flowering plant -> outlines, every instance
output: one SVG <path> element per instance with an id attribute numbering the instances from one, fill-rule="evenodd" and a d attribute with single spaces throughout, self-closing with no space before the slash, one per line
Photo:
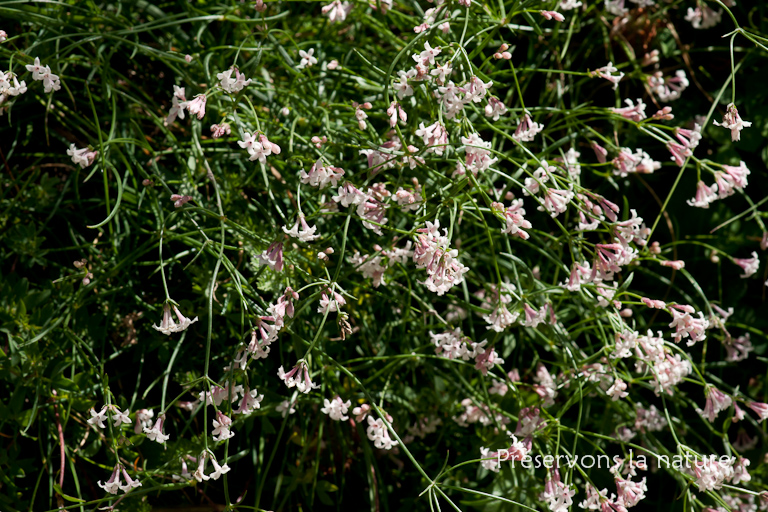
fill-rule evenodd
<path id="1" fill-rule="evenodd" d="M 233 510 L 337 509 L 348 503 L 387 509 L 615 510 L 644 507 L 690 510 L 768 510 L 764 421 L 768 416 L 765 301 L 766 199 L 766 45 L 756 8 L 726 0 L 542 0 L 288 3 L 255 1 L 109 4 L 33 4 L 0 7 L 0 90 L 3 227 L 1 409 L 0 501 L 2 510 L 108 509 L 143 510 L 184 505 Z"/>

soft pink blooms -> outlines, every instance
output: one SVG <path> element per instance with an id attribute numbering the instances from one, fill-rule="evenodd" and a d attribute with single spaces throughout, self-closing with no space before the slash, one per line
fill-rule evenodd
<path id="1" fill-rule="evenodd" d="M 620 478 L 617 474 L 615 479 L 617 490 L 617 505 L 625 509 L 633 507 L 637 505 L 639 501 L 643 499 L 647 490 L 646 477 L 644 477 L 639 481 L 636 482 L 629 479 Z"/>
<path id="2" fill-rule="evenodd" d="M 666 307 L 666 303 L 664 301 L 660 300 L 655 300 L 644 297 L 642 297 L 641 300 L 647 307 L 652 308 L 659 309 L 663 309 Z"/>
<path id="3" fill-rule="evenodd" d="M 506 114 L 507 110 L 506 105 L 502 101 L 495 97 L 489 97 L 488 102 L 485 108 L 484 107 L 484 112 L 487 117 L 491 117 L 494 121 L 498 121 L 500 116 Z"/>
<path id="4" fill-rule="evenodd" d="M 676 270 L 680 270 L 685 267 L 685 262 L 681 260 L 663 260 L 659 261 L 660 265 L 672 268 Z"/>
<path id="5" fill-rule="evenodd" d="M 154 441 L 163 445 L 170 437 L 169 435 L 163 433 L 163 424 L 165 419 L 165 415 L 161 414 L 158 418 L 153 427 L 151 428 L 144 427 L 143 431 L 147 437 L 150 441 Z"/>
<path id="6" fill-rule="evenodd" d="M 282 366 L 280 366 L 278 373 L 279 378 L 284 381 L 285 385 L 289 388 L 296 387 L 299 392 L 305 393 L 309 393 L 312 389 L 316 389 L 320 387 L 319 385 L 312 383 L 309 374 L 308 368 L 305 362 L 301 361 L 288 373 L 285 373 Z"/>
<path id="7" fill-rule="evenodd" d="M 230 418 L 220 411 L 216 411 L 216 418 L 212 420 L 213 426 L 214 428 L 212 432 L 214 442 L 215 441 L 222 441 L 234 437 L 234 433 L 230 429 L 232 422 L 231 418 Z"/>
<path id="8" fill-rule="evenodd" d="M 33 80 L 38 81 L 43 81 L 44 91 L 46 93 L 53 91 L 58 91 L 61 87 L 59 78 L 57 75 L 53 74 L 49 66 L 42 66 L 38 57 L 36 57 L 33 64 L 29 65 L 26 65 L 26 69 L 31 72 Z"/>
<path id="9" fill-rule="evenodd" d="M 348 181 L 344 185 L 338 188 L 338 195 L 332 197 L 333 201 L 340 204 L 344 207 L 348 207 L 352 205 L 358 205 L 362 203 L 367 199 L 367 195 L 358 189 Z"/>
<path id="10" fill-rule="evenodd" d="M 600 163 L 606 163 L 606 157 L 608 153 L 606 149 L 598 144 L 598 143 L 593 141 L 591 145 L 592 148 L 595 153 L 596 157 Z"/>
<path id="11" fill-rule="evenodd" d="M 363 201 L 358 204 L 356 211 L 357 215 L 363 219 L 363 226 L 371 230 L 378 235 L 382 236 L 381 226 L 387 224 L 389 218 L 385 217 L 387 205 L 375 197 L 375 189 L 369 188 L 368 193 Z"/>
<path id="12" fill-rule="evenodd" d="M 352 9 L 353 5 L 346 1 L 342 3 L 340 0 L 334 0 L 332 3 L 322 7 L 321 12 L 328 16 L 330 22 L 333 23 L 344 21 L 349 13 Z"/>
<path id="13" fill-rule="evenodd" d="M 684 90 L 689 86 L 689 82 L 684 71 L 679 69 L 674 76 L 667 78 L 664 77 L 661 71 L 658 71 L 648 77 L 647 81 L 653 92 L 658 95 L 660 100 L 664 102 L 673 101 L 679 98 Z"/>
<path id="14" fill-rule="evenodd" d="M 317 227 L 315 226 L 309 226 L 304 216 L 300 214 L 297 220 L 292 228 L 288 229 L 287 226 L 283 226 L 283 230 L 286 234 L 303 242 L 311 242 L 321 237 L 315 234 Z M 299 230 L 299 225 L 301 226 L 301 230 Z"/>
<path id="15" fill-rule="evenodd" d="M 715 201 L 718 197 L 716 193 L 717 185 L 708 186 L 703 181 L 699 181 L 697 184 L 696 194 L 694 198 L 686 201 L 688 205 L 701 208 L 708 208 L 711 203 Z"/>
<path id="16" fill-rule="evenodd" d="M 205 94 L 201 94 L 196 96 L 193 100 L 187 103 L 187 109 L 191 115 L 196 115 L 199 121 L 205 116 L 206 108 L 206 99 L 207 99 Z"/>
<path id="17" fill-rule="evenodd" d="M 618 72 L 618 69 L 612 65 L 610 61 L 607 65 L 594 71 L 590 72 L 590 76 L 596 76 L 605 79 L 609 81 L 613 84 L 613 90 L 617 89 L 619 81 L 624 77 L 624 73 Z M 619 73 L 615 76 L 614 73 Z"/>
<path id="18" fill-rule="evenodd" d="M 217 78 L 220 82 L 221 89 L 230 94 L 240 92 L 253 81 L 250 79 L 246 80 L 244 75 L 236 68 L 231 68 L 223 72 L 217 74 Z M 231 78 L 233 71 L 235 74 L 235 78 Z"/>
<path id="19" fill-rule="evenodd" d="M 740 267 L 741 267 L 744 272 L 740 277 L 743 278 L 747 278 L 751 276 L 756 273 L 759 267 L 760 262 L 756 252 L 752 251 L 751 258 L 740 259 L 736 258 L 732 259 L 734 263 Z"/>
<path id="20" fill-rule="evenodd" d="M 498 210 L 504 213 L 505 227 L 501 229 L 502 233 L 521 238 L 526 241 L 530 236 L 524 229 L 532 229 L 532 224 L 524 218 L 526 212 L 524 208 L 522 199 L 512 200 L 512 205 L 505 209 L 502 203 L 498 203 Z"/>
<path id="21" fill-rule="evenodd" d="M 507 51 L 509 48 L 509 44 L 503 43 L 499 48 L 497 52 L 494 53 L 494 58 L 498 60 L 504 59 L 509 61 L 512 57 L 511 53 Z"/>
<path id="22" fill-rule="evenodd" d="M 476 76 L 472 76 L 467 84 L 463 87 L 461 89 L 465 94 L 463 101 L 465 103 L 473 102 L 477 103 L 482 101 L 486 94 L 488 89 L 492 87 L 493 83 L 491 80 L 485 83 Z"/>
<path id="23" fill-rule="evenodd" d="M 221 475 L 225 474 L 231 470 L 227 464 L 220 466 L 215 458 L 211 456 L 211 462 L 214 467 L 214 471 L 208 477 L 213 480 L 218 480 Z"/>
<path id="24" fill-rule="evenodd" d="M 80 166 L 81 168 L 85 168 L 93 164 L 98 155 L 98 151 L 92 151 L 87 148 L 77 149 L 74 142 L 67 151 L 67 155 L 71 157 L 73 163 Z"/>
<path id="25" fill-rule="evenodd" d="M 167 126 L 173 123 L 177 117 L 181 119 L 185 119 L 185 111 L 188 107 L 189 101 L 188 103 L 185 97 L 185 88 L 174 85 L 174 93 L 172 97 L 172 105 L 164 124 Z"/>
<path id="26" fill-rule="evenodd" d="M 709 321 L 704 318 L 702 312 L 698 312 L 699 318 L 696 318 L 691 315 L 695 312 L 694 308 L 688 305 L 670 305 L 669 310 L 673 317 L 673 321 L 669 325 L 670 328 L 676 328 L 676 332 L 673 336 L 677 344 L 684 338 L 690 338 L 686 345 L 691 346 L 698 342 L 706 338 L 705 331 L 709 326 Z"/>
<path id="27" fill-rule="evenodd" d="M 663 430 L 667 425 L 667 421 L 662 413 L 653 404 L 647 409 L 643 408 L 640 404 L 636 404 L 636 418 L 634 426 L 636 430 L 638 430 L 643 433 Z"/>
<path id="28" fill-rule="evenodd" d="M 665 145 L 672 155 L 671 159 L 679 166 L 682 167 L 686 159 L 692 155 L 692 151 L 684 146 L 673 141 L 670 141 Z"/>
<path id="29" fill-rule="evenodd" d="M 611 110 L 615 113 L 619 114 L 625 118 L 636 122 L 643 121 L 646 117 L 645 109 L 646 105 L 639 97 L 635 106 L 631 99 L 625 99 L 624 101 L 627 105 L 627 107 L 619 108 L 612 108 Z"/>
<path id="30" fill-rule="evenodd" d="M 425 228 L 417 229 L 418 234 L 414 245 L 413 260 L 417 267 L 426 269 L 428 276 L 423 284 L 431 291 L 441 295 L 454 286 L 461 283 L 464 275 L 469 269 L 458 261 L 458 250 L 450 248 L 450 242 L 445 228 L 442 236 L 439 232 L 439 222 L 436 218 L 434 223 L 427 221 Z"/>
<path id="31" fill-rule="evenodd" d="M 123 487 L 120 480 L 120 471 L 122 468 L 122 464 L 117 464 L 114 468 L 110 478 L 107 482 L 103 483 L 99 480 L 96 484 L 107 492 L 111 494 L 117 494 L 118 490 Z"/>
<path id="32" fill-rule="evenodd" d="M 573 497 L 576 493 L 576 490 L 560 481 L 559 471 L 555 469 L 550 472 L 545 483 L 544 490 L 539 496 L 539 500 L 546 502 L 551 512 L 564 512 L 568 511 L 573 503 Z"/>
<path id="33" fill-rule="evenodd" d="M 5 30 L 0 30 L 0 43 L 1 43 L 6 41 L 8 36 Z"/>
<path id="34" fill-rule="evenodd" d="M 231 135 L 231 126 L 227 123 L 223 123 L 219 124 L 215 124 L 211 125 L 210 130 L 214 139 L 220 138 L 226 135 Z"/>
<path id="35" fill-rule="evenodd" d="M 416 137 L 421 137 L 425 146 L 427 152 L 434 153 L 439 156 L 442 156 L 446 146 L 448 143 L 448 134 L 444 126 L 438 122 L 437 122 L 425 128 L 424 123 L 420 123 L 419 128 L 415 133 Z"/>
<path id="36" fill-rule="evenodd" d="M 662 164 L 652 159 L 643 149 L 638 149 L 633 153 L 631 149 L 622 147 L 616 158 L 612 161 L 614 168 L 614 175 L 625 177 L 629 174 L 633 173 L 648 174 L 652 173 L 660 168 Z"/>
<path id="37" fill-rule="evenodd" d="M 268 265 L 273 270 L 279 272 L 283 270 L 283 246 L 282 242 L 273 242 L 267 249 L 263 251 L 259 257 L 259 261 L 260 265 Z"/>
<path id="38" fill-rule="evenodd" d="M 464 145 L 464 150 L 466 155 L 465 162 L 466 168 L 470 170 L 476 176 L 478 172 L 485 171 L 499 159 L 496 157 L 491 158 L 491 141 L 483 141 L 481 137 L 476 133 L 472 133 L 469 137 L 461 137 L 461 140 Z"/>
<path id="39" fill-rule="evenodd" d="M 309 173 L 305 172 L 302 168 L 299 175 L 302 183 L 321 189 L 329 185 L 336 187 L 338 182 L 345 175 L 345 171 L 338 167 L 324 165 L 322 159 L 318 159 L 311 167 Z"/>
<path id="40" fill-rule="evenodd" d="M 331 291 L 330 289 L 326 289 L 321 295 L 317 312 L 321 314 L 326 314 L 326 312 L 336 312 L 340 310 L 340 308 L 346 305 L 346 301 L 342 295 L 335 291 Z"/>
<path id="41" fill-rule="evenodd" d="M 764 403 L 756 402 L 751 402 L 746 405 L 755 412 L 759 417 L 761 422 L 768 419 L 768 404 Z"/>
<path id="42" fill-rule="evenodd" d="M 369 440 L 373 441 L 376 448 L 389 450 L 398 444 L 398 442 L 391 439 L 387 428 L 381 418 L 374 420 L 372 416 L 368 416 L 367 420 L 368 424 L 366 431 Z"/>
<path id="43" fill-rule="evenodd" d="M 707 5 L 699 5 L 695 8 L 689 7 L 684 20 L 691 22 L 694 29 L 707 29 L 716 25 L 720 22 L 722 15 L 722 11 L 716 11 Z"/>
<path id="44" fill-rule="evenodd" d="M 723 342 L 727 352 L 726 361 L 733 362 L 738 362 L 747 359 L 749 353 L 754 350 L 750 338 L 750 334 L 746 332 L 746 334 L 737 338 L 727 337 Z"/>
<path id="45" fill-rule="evenodd" d="M 621 379 L 616 379 L 611 386 L 607 391 L 607 395 L 611 396 L 612 401 L 616 401 L 620 399 L 628 396 L 628 392 L 626 392 L 627 384 Z"/>
<path id="46" fill-rule="evenodd" d="M 725 482 L 732 478 L 734 472 L 733 465 L 736 460 L 736 457 L 731 457 L 727 463 L 714 455 L 711 456 L 702 458 L 704 460 L 696 460 L 694 464 L 694 472 L 696 479 L 695 483 L 700 491 L 713 491 L 721 488 Z"/>
<path id="47" fill-rule="evenodd" d="M 398 118 L 404 124 L 407 120 L 407 115 L 400 104 L 396 101 L 392 101 L 386 112 L 389 120 L 390 127 L 394 127 L 398 122 Z"/>
<path id="48" fill-rule="evenodd" d="M 652 117 L 652 119 L 657 120 L 670 120 L 674 119 L 674 115 L 671 113 L 673 108 L 669 106 L 665 106 L 660 110 L 655 113 Z"/>
<path id="49" fill-rule="evenodd" d="M 194 198 L 188 195 L 172 194 L 169 199 L 174 202 L 174 208 L 178 208 L 182 206 Z"/>
<path id="50" fill-rule="evenodd" d="M 512 138 L 520 142 L 530 142 L 534 140 L 535 135 L 542 131 L 544 127 L 544 125 L 532 121 L 529 114 L 525 113 L 522 119 L 519 123 Z"/>
<path id="51" fill-rule="evenodd" d="M 561 14 L 555 11 L 547 11 L 543 10 L 539 12 L 545 19 L 550 20 L 554 19 L 555 20 L 559 22 L 560 22 L 564 21 L 565 17 Z"/>
<path id="52" fill-rule="evenodd" d="M 493 348 L 486 350 L 481 346 L 485 344 L 485 342 L 476 345 L 475 369 L 479 370 L 484 376 L 487 375 L 488 370 L 492 369 L 496 365 L 503 365 L 504 361 Z"/>
<path id="53" fill-rule="evenodd" d="M 167 335 L 185 330 L 192 324 L 198 321 L 198 316 L 191 320 L 180 313 L 176 305 L 171 306 L 167 301 L 164 305 L 163 313 L 163 317 L 160 325 L 153 325 L 153 328 Z M 177 325 L 174 321 L 171 315 L 171 307 L 172 307 L 179 322 Z"/>
<path id="54" fill-rule="evenodd" d="M 0 105 L 7 96 L 17 96 L 27 92 L 26 82 L 23 80 L 19 83 L 17 75 L 11 72 L 5 73 L 0 70 Z"/>
<path id="55" fill-rule="evenodd" d="M 348 409 L 351 405 L 351 401 L 344 402 L 338 395 L 331 401 L 324 399 L 324 407 L 320 409 L 324 414 L 328 414 L 332 420 L 341 421 L 345 421 L 350 418 L 346 415 Z"/>
<path id="56" fill-rule="evenodd" d="M 705 407 L 703 411 L 697 409 L 700 415 L 705 418 L 711 423 L 715 420 L 716 416 L 722 411 L 728 409 L 732 403 L 732 399 L 714 387 L 711 386 L 706 389 L 706 396 Z"/>

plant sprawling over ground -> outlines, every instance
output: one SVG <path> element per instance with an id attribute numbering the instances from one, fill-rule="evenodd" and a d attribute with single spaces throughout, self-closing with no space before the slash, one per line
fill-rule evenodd
<path id="1" fill-rule="evenodd" d="M 341 506 L 375 510 L 603 510 L 755 511 L 768 509 L 766 320 L 768 155 L 768 6 L 752 0 L 390 0 L 311 2 L 129 1 L 0 2 L 0 266 L 0 510 L 341 510 Z"/>

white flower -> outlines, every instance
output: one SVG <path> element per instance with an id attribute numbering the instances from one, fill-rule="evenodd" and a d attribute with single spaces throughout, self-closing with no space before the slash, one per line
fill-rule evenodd
<path id="1" fill-rule="evenodd" d="M 163 434 L 163 424 L 165 419 L 165 415 L 160 415 L 157 420 L 155 424 L 151 429 L 144 426 L 144 432 L 149 440 L 164 444 L 170 437 L 169 435 Z"/>
<path id="2" fill-rule="evenodd" d="M 312 48 L 307 51 L 302 50 L 298 51 L 301 58 L 300 64 L 296 68 L 302 69 L 306 67 L 310 67 L 318 62 L 316 58 L 313 55 L 315 50 Z"/>
<path id="3" fill-rule="evenodd" d="M 176 324 L 171 316 L 171 307 L 169 303 L 164 303 L 164 309 L 163 318 L 160 325 L 153 325 L 153 328 L 167 335 L 177 332 L 180 332 L 185 330 L 192 324 L 198 321 L 198 316 L 191 320 L 180 313 L 177 307 L 173 304 L 173 309 L 180 324 Z"/>
<path id="4" fill-rule="evenodd" d="M 299 218 L 292 228 L 288 229 L 287 226 L 283 226 L 283 231 L 288 235 L 298 239 L 303 242 L 309 242 L 321 237 L 314 234 L 318 226 L 309 226 L 303 215 L 299 215 Z M 301 224 L 301 231 L 299 231 L 299 224 Z"/>
<path id="5" fill-rule="evenodd" d="M 91 418 L 87 420 L 87 423 L 93 426 L 97 426 L 102 429 L 106 428 L 103 422 L 107 420 L 106 411 L 106 406 L 101 409 L 101 411 L 97 413 L 94 408 L 90 409 Z"/>
<path id="6" fill-rule="evenodd" d="M 393 441 L 389 436 L 389 432 L 381 418 L 374 420 L 372 416 L 367 416 L 367 423 L 368 421 L 367 434 L 369 440 L 373 441 L 376 448 L 388 450 L 397 445 L 398 441 Z"/>
<path id="7" fill-rule="evenodd" d="M 345 421 L 349 419 L 346 415 L 348 409 L 351 405 L 351 401 L 343 402 L 339 396 L 337 396 L 331 401 L 324 399 L 324 406 L 320 411 L 329 415 L 331 419 L 338 421 Z"/>
<path id="8" fill-rule="evenodd" d="M 211 458 L 211 461 L 214 467 L 214 471 L 208 477 L 213 480 L 217 480 L 221 475 L 225 474 L 230 471 L 229 467 L 226 463 L 222 466 L 219 465 L 215 458 Z"/>
<path id="9" fill-rule="evenodd" d="M 251 78 L 246 80 L 244 75 L 240 73 L 237 68 L 231 68 L 223 72 L 217 74 L 217 78 L 220 82 L 220 85 L 223 90 L 228 93 L 233 93 L 241 91 L 252 82 Z M 234 71 L 236 78 L 230 78 Z"/>

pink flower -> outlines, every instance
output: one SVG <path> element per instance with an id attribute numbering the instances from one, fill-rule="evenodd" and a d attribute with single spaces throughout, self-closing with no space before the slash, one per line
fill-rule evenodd
<path id="1" fill-rule="evenodd" d="M 332 420 L 341 421 L 345 421 L 350 418 L 346 415 L 348 409 L 351 405 L 351 401 L 344 402 L 338 395 L 331 401 L 324 399 L 324 407 L 320 409 L 324 414 L 328 414 Z"/>
<path id="2" fill-rule="evenodd" d="M 615 379 L 611 387 L 605 392 L 611 397 L 612 401 L 617 401 L 628 396 L 628 392 L 626 392 L 627 384 L 621 379 Z"/>
<path id="3" fill-rule="evenodd" d="M 544 125 L 532 121 L 529 114 L 527 112 L 519 123 L 512 138 L 520 142 L 530 142 L 534 140 L 535 135 L 542 131 L 544 127 Z"/>
<path id="4" fill-rule="evenodd" d="M 432 152 L 439 156 L 442 156 L 446 145 L 448 144 L 448 134 L 444 126 L 438 122 L 435 123 L 426 128 L 423 123 L 419 123 L 419 129 L 415 131 L 415 135 L 422 138 L 427 152 Z"/>
<path id="5" fill-rule="evenodd" d="M 673 107 L 667 106 L 660 110 L 652 116 L 652 119 L 657 120 L 670 120 L 674 119 L 674 115 L 671 112 Z"/>
<path id="6" fill-rule="evenodd" d="M 539 12 L 545 19 L 550 20 L 554 19 L 559 22 L 560 22 L 564 21 L 565 17 L 561 14 L 555 11 L 547 11 L 543 10 Z"/>
<path id="7" fill-rule="evenodd" d="M 707 419 L 711 424 L 715 419 L 720 412 L 729 408 L 732 403 L 732 399 L 714 387 L 711 386 L 706 389 L 706 396 L 705 407 L 703 411 L 697 410 L 701 416 Z"/>
<path id="8" fill-rule="evenodd" d="M 373 441 L 376 448 L 389 450 L 398 444 L 398 442 L 391 439 L 387 428 L 381 418 L 374 420 L 372 416 L 368 416 L 367 420 L 368 424 L 366 431 L 369 440 Z"/>
<path id="9" fill-rule="evenodd" d="M 260 265 L 268 265 L 273 270 L 279 272 L 283 270 L 283 246 L 282 242 L 273 242 L 267 249 L 263 251 L 259 257 L 259 261 Z"/>
<path id="10" fill-rule="evenodd" d="M 617 89 L 619 81 L 624 77 L 624 73 L 618 73 L 618 75 L 614 75 L 613 73 L 617 73 L 618 69 L 612 65 L 611 61 L 607 65 L 594 71 L 589 73 L 591 77 L 592 76 L 597 76 L 605 79 L 609 81 L 613 84 L 613 90 Z"/>
<path id="11" fill-rule="evenodd" d="M 630 99 L 625 99 L 624 102 L 629 106 L 622 108 L 611 108 L 613 112 L 621 115 L 625 118 L 636 122 L 640 122 L 646 118 L 645 109 L 645 105 L 642 100 L 638 97 L 636 106 Z"/>
<path id="12" fill-rule="evenodd" d="M 297 390 L 303 393 L 309 393 L 312 389 L 316 389 L 320 387 L 319 385 L 312 383 L 309 374 L 308 368 L 305 362 L 301 361 L 289 372 L 285 373 L 282 366 L 279 367 L 278 375 L 284 382 L 288 388 L 297 387 Z"/>
<path id="13" fill-rule="evenodd" d="M 202 94 L 195 97 L 192 101 L 188 103 L 187 108 L 191 115 L 196 115 L 200 121 L 205 115 L 206 101 L 206 95 Z"/>
<path id="14" fill-rule="evenodd" d="M 717 199 L 716 188 L 717 190 L 717 185 L 708 186 L 702 181 L 697 182 L 697 188 L 695 198 L 687 200 L 687 204 L 691 206 L 703 208 L 709 208 L 709 205 Z"/>
<path id="15" fill-rule="evenodd" d="M 212 137 L 215 139 L 220 138 L 226 135 L 231 135 L 231 126 L 227 123 L 222 123 L 220 124 L 215 124 L 211 125 L 210 129 L 212 133 Z"/>
<path id="16" fill-rule="evenodd" d="M 715 121 L 713 121 L 714 124 L 730 130 L 731 132 L 732 141 L 735 142 L 740 140 L 740 133 L 743 129 L 751 126 L 752 122 L 743 121 L 740 116 L 738 110 L 734 104 L 730 103 L 727 107 L 727 111 L 723 118 L 722 124 Z"/>
<path id="17" fill-rule="evenodd" d="M 332 3 L 322 7 L 321 12 L 327 15 L 331 23 L 334 23 L 344 21 L 351 10 L 353 6 L 348 2 L 342 2 L 339 0 L 332 1 Z"/>
<path id="18" fill-rule="evenodd" d="M 744 273 L 739 277 L 743 278 L 747 278 L 751 276 L 756 273 L 759 267 L 759 260 L 756 252 L 753 250 L 751 258 L 741 259 L 735 258 L 733 259 L 734 263 L 743 269 Z"/>
<path id="19" fill-rule="evenodd" d="M 111 494 L 117 494 L 118 490 L 122 487 L 120 479 L 120 473 L 119 473 L 122 468 L 122 464 L 117 464 L 114 468 L 109 480 L 103 484 L 99 481 L 97 482 L 98 486 L 105 490 L 107 492 Z"/>
<path id="20" fill-rule="evenodd" d="M 297 221 L 291 229 L 289 229 L 285 226 L 283 226 L 283 230 L 286 234 L 299 240 L 299 241 L 306 242 L 312 241 L 320 238 L 320 235 L 315 235 L 316 226 L 312 226 L 310 227 L 306 221 L 304 216 L 300 214 Z M 299 231 L 299 225 L 301 225 L 301 231 Z"/>
<path id="21" fill-rule="evenodd" d="M 81 168 L 85 168 L 93 164 L 98 155 L 98 151 L 91 151 L 87 148 L 77 149 L 74 142 L 67 151 L 67 155 L 71 157 L 73 163 L 80 166 Z"/>
<path id="22" fill-rule="evenodd" d="M 198 321 L 198 316 L 191 320 L 180 313 L 176 305 L 171 306 L 167 301 L 164 305 L 163 318 L 160 325 L 153 325 L 153 328 L 167 335 L 185 330 L 192 324 Z M 179 322 L 177 325 L 171 316 L 171 307 L 172 307 Z"/>
<path id="23" fill-rule="evenodd" d="M 649 76 L 647 80 L 652 90 L 659 96 L 660 100 L 665 102 L 669 101 L 673 101 L 679 98 L 684 90 L 689 86 L 689 82 L 683 70 L 679 70 L 670 78 L 664 78 L 661 70 Z"/>
<path id="24" fill-rule="evenodd" d="M 596 142 L 592 142 L 591 146 L 595 153 L 596 157 L 600 163 L 606 163 L 607 150 Z"/>
<path id="25" fill-rule="evenodd" d="M 129 476 L 124 467 L 120 465 L 122 474 L 126 481 L 126 484 L 120 486 L 120 489 L 127 492 L 134 488 L 139 487 L 142 485 L 138 480 L 134 480 Z"/>
<path id="26" fill-rule="evenodd" d="M 691 337 L 686 345 L 691 346 L 697 342 L 706 339 L 705 331 L 709 326 L 709 321 L 704 318 L 702 312 L 698 312 L 699 318 L 692 317 L 691 313 L 695 312 L 694 308 L 688 305 L 670 305 L 669 310 L 673 317 L 673 321 L 668 326 L 676 328 L 676 332 L 673 336 L 676 342 L 679 343 L 681 339 Z"/>
<path id="27" fill-rule="evenodd" d="M 216 411 L 217 417 L 212 420 L 213 426 L 214 428 L 212 432 L 214 442 L 215 441 L 222 441 L 234 437 L 234 433 L 230 429 L 232 423 L 231 419 L 220 411 Z"/>
<path id="28" fill-rule="evenodd" d="M 663 260 L 658 262 L 663 266 L 669 267 L 674 269 L 676 270 L 680 270 L 685 267 L 685 262 L 681 260 Z"/>
<path id="29" fill-rule="evenodd" d="M 151 429 L 146 427 L 145 426 L 143 430 L 147 437 L 151 441 L 155 441 L 161 444 L 163 444 L 171 437 L 163 433 L 163 424 L 165 419 L 165 415 L 161 414 L 158 418 L 155 424 Z"/>
<path id="30" fill-rule="evenodd" d="M 173 207 L 178 208 L 182 206 L 191 200 L 192 200 L 192 196 L 187 195 L 174 194 L 170 196 L 170 200 L 175 202 Z"/>
<path id="31" fill-rule="evenodd" d="M 768 419 L 768 404 L 764 403 L 755 402 L 751 402 L 746 405 L 750 408 L 760 417 L 760 421 L 764 421 L 764 420 Z"/>

